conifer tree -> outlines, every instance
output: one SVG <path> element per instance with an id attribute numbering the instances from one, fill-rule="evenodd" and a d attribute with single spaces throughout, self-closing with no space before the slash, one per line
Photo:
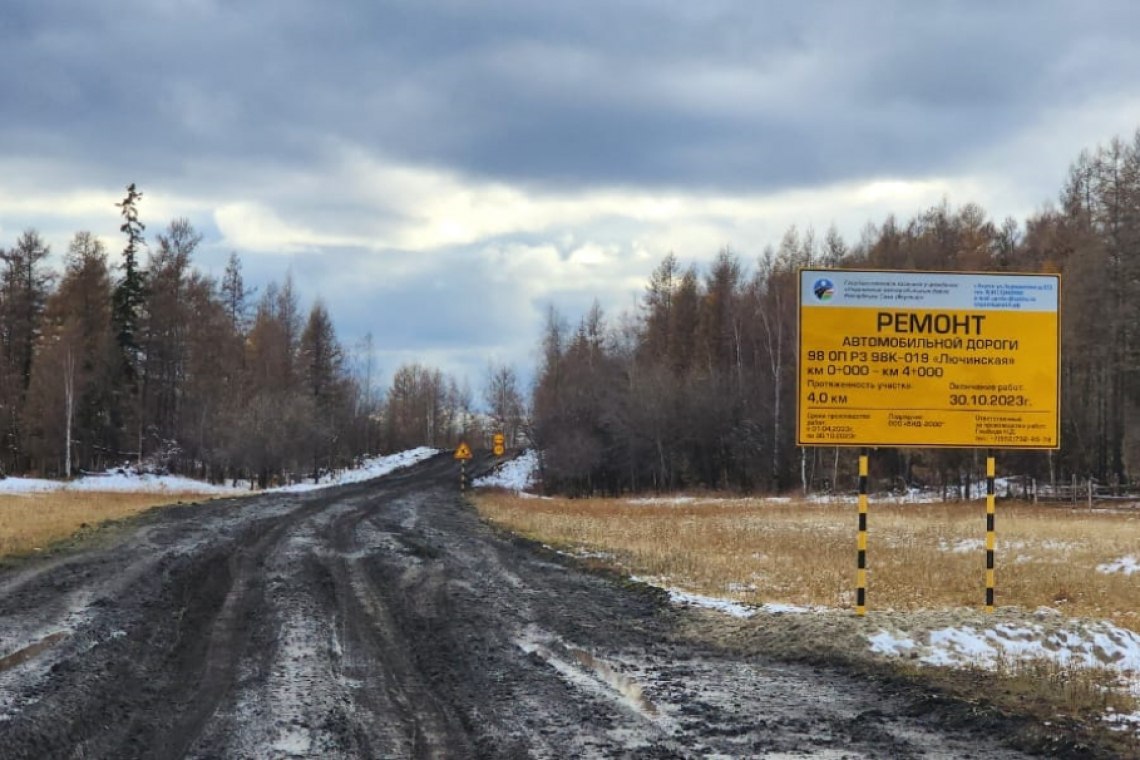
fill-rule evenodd
<path id="1" fill-rule="evenodd" d="M 123 260 L 119 267 L 122 275 L 116 284 L 113 295 L 112 317 L 118 344 L 123 354 L 127 379 L 133 386 L 137 383 L 139 371 L 139 353 L 138 334 L 140 314 L 145 298 L 145 272 L 140 268 L 138 259 L 141 249 L 146 245 L 143 233 L 145 226 L 138 218 L 138 204 L 144 195 L 131 183 L 123 200 L 115 205 L 120 208 L 123 219 L 120 229 L 127 237 L 127 244 L 123 252 Z"/>

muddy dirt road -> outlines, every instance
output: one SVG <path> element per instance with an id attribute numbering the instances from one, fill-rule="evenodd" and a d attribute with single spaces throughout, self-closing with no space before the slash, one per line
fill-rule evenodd
<path id="1" fill-rule="evenodd" d="M 980 738 L 943 732 L 890 697 L 840 674 L 755 657 L 742 659 L 676 635 L 680 615 L 649 589 L 581 571 L 571 562 L 486 527 L 456 493 L 457 467 L 447 456 L 373 482 L 301 495 L 273 495 L 176 507 L 149 514 L 97 543 L 0 573 L 0 755 L 6 758 L 521 757 L 944 757 L 1005 758 L 1018 756 Z"/>

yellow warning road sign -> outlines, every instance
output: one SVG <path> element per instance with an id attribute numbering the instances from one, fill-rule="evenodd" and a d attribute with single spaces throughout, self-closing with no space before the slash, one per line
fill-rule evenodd
<path id="1" fill-rule="evenodd" d="M 503 456 L 505 452 L 505 437 L 503 433 L 495 433 L 493 437 L 493 453 L 495 457 Z"/>
<path id="2" fill-rule="evenodd" d="M 457 460 L 469 460 L 473 458 L 472 452 L 469 446 L 466 442 L 460 442 L 454 454 L 454 458 Z"/>

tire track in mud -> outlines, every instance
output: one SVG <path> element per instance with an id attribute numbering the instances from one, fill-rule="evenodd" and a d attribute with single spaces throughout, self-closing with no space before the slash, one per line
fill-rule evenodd
<path id="1" fill-rule="evenodd" d="M 169 703 L 179 705 L 174 723 L 159 741 L 157 756 L 174 758 L 183 756 L 197 738 L 224 698 L 228 696 L 236 675 L 238 660 L 248 648 L 255 618 L 265 613 L 260 572 L 270 551 L 299 523 L 324 507 L 319 503 L 299 510 L 262 531 L 260 525 L 252 529 L 242 545 L 233 550 L 212 574 L 219 582 L 208 582 L 205 587 L 217 589 L 205 599 L 222 599 L 217 611 L 179 634 L 180 641 L 188 642 L 196 638 L 206 638 L 204 653 L 195 657 L 197 647 L 191 646 L 187 657 L 175 656 L 180 674 L 175 680 L 193 685 L 188 694 L 172 693 Z"/>
<path id="2" fill-rule="evenodd" d="M 185 752 L 228 688 L 233 661 L 244 644 L 246 624 L 256 611 L 255 569 L 267 549 L 297 521 L 322 507 L 319 503 L 283 510 L 284 514 L 247 519 L 237 525 L 225 512 L 234 509 L 233 503 L 204 505 L 199 516 L 171 509 L 173 522 L 164 526 L 168 545 L 154 547 L 152 532 L 144 529 L 120 551 L 126 561 L 116 561 L 117 549 L 94 553 L 88 564 L 99 566 L 102 576 L 90 592 L 71 592 L 93 598 L 91 605 L 70 615 L 80 618 L 72 639 L 84 641 L 29 675 L 33 691 L 16 715 L 8 714 L 0 730 L 15 756 L 178 757 Z M 78 574 L 91 584 L 90 573 L 73 573 L 63 580 L 53 579 L 51 571 L 22 581 L 23 587 L 34 596 L 38 580 L 44 581 L 41 595 L 63 585 L 70 587 Z M 195 517 L 219 518 L 220 530 L 202 532 Z M 143 556 L 151 548 L 157 548 L 157 559 Z M 70 569 L 84 566 L 83 561 L 65 563 Z"/>
<path id="3" fill-rule="evenodd" d="M 171 509 L 149 516 L 116 547 L 84 552 L 0 577 L 11 596 L 0 600 L 0 612 L 19 620 L 20 636 L 0 640 L 33 645 L 64 619 L 69 633 L 0 670 L 0 747 L 5 757 L 319 757 L 496 758 L 776 756 L 1013 758 L 992 743 L 946 732 L 907 716 L 899 701 L 833 673 L 739 656 L 680 637 L 676 624 L 685 613 L 667 607 L 655 591 L 582 571 L 571 561 L 485 526 L 456 492 L 458 467 L 445 455 L 377 481 L 303 496 L 266 496 Z"/>

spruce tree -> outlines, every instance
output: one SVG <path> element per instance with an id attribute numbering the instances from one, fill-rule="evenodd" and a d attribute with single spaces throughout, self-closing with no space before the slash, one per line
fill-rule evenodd
<path id="1" fill-rule="evenodd" d="M 131 440 L 137 448 L 133 455 L 141 467 L 143 442 L 142 375 L 139 329 L 145 298 L 145 272 L 140 268 L 138 258 L 140 249 L 146 245 L 142 234 L 146 227 L 138 220 L 138 203 L 143 195 L 132 182 L 128 187 L 126 197 L 115 205 L 120 208 L 123 221 L 119 229 L 127 235 L 127 244 L 123 252 L 123 261 L 120 265 L 121 276 L 115 286 L 112 298 L 112 322 L 119 355 L 118 360 L 121 383 L 116 390 L 117 400 L 112 417 L 112 426 L 122 434 L 120 446 Z"/>
<path id="2" fill-rule="evenodd" d="M 113 323 L 117 341 L 124 358 L 124 366 L 128 380 L 134 388 L 138 379 L 140 351 L 138 341 L 138 332 L 141 308 L 145 298 L 145 272 L 140 269 L 138 259 L 140 249 L 146 245 L 143 235 L 146 226 L 138 220 L 138 203 L 143 195 L 132 182 L 127 189 L 127 194 L 123 201 L 114 205 L 120 208 L 123 221 L 120 230 L 127 235 L 127 244 L 123 252 L 123 262 L 119 265 L 122 275 L 116 284 L 113 295 Z"/>

